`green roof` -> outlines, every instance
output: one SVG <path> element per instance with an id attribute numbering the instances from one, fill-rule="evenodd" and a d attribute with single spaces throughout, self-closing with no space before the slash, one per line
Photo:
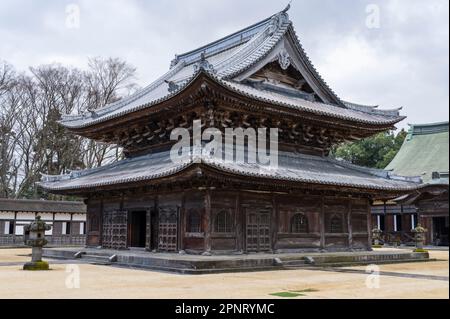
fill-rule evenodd
<path id="1" fill-rule="evenodd" d="M 386 168 L 386 170 L 391 170 L 396 174 L 404 176 L 418 176 L 422 177 L 424 183 L 429 183 L 433 181 L 433 173 L 439 173 L 436 178 L 445 177 L 448 184 L 449 160 L 449 122 L 439 123 L 416 125 L 410 125 L 410 129 L 406 138 L 401 148 L 396 156 Z"/>

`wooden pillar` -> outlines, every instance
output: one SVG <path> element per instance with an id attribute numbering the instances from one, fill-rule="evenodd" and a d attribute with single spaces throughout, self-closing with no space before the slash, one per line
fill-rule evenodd
<path id="1" fill-rule="evenodd" d="M 272 206 L 271 227 L 271 247 L 274 252 L 276 249 L 278 230 L 278 221 L 279 211 L 277 199 L 275 193 L 272 197 Z"/>
<path id="2" fill-rule="evenodd" d="M 209 253 L 211 250 L 211 198 L 210 191 L 206 190 L 205 194 L 204 203 L 204 230 L 205 234 L 204 243 L 204 248 L 205 252 Z"/>
<path id="3" fill-rule="evenodd" d="M 17 213 L 19 212 L 15 211 L 14 214 L 13 229 L 12 240 L 13 238 L 12 243 L 16 243 L 16 231 Z"/>
<path id="4" fill-rule="evenodd" d="M 70 216 L 70 225 L 69 242 L 71 244 L 73 244 L 73 217 L 73 213 L 71 213 Z"/>
<path id="5" fill-rule="evenodd" d="M 56 213 L 53 213 L 52 216 L 52 233 L 50 241 L 52 245 L 54 242 L 53 230 L 55 223 L 55 217 Z M 86 245 L 87 247 L 87 242 L 85 243 Z M 86 224 L 85 228 L 86 226 L 87 228 L 87 223 Z M 86 239 L 87 241 L 87 237 L 86 235 Z M 87 217 L 86 220 L 87 221 Z M 86 233 L 87 235 L 87 232 Z"/>
<path id="6" fill-rule="evenodd" d="M 353 240 L 352 221 L 352 198 L 349 198 L 348 208 L 347 221 L 348 240 L 349 249 L 353 249 Z"/>
<path id="7" fill-rule="evenodd" d="M 186 203 L 186 194 L 187 193 L 183 192 L 182 196 L 180 213 L 179 220 L 179 226 L 180 224 L 179 231 L 179 250 L 184 250 L 184 240 L 186 229 L 186 207 L 185 209 Z"/>
<path id="8" fill-rule="evenodd" d="M 235 206 L 235 220 L 236 240 L 236 250 L 239 251 L 243 251 L 244 249 L 243 222 L 242 212 L 241 205 L 241 197 L 240 193 L 236 193 Z"/>
<path id="9" fill-rule="evenodd" d="M 146 233 L 145 235 L 146 239 L 145 248 L 146 251 L 150 251 L 151 249 L 151 242 L 152 234 L 151 227 L 152 223 L 151 216 L 151 209 L 149 208 L 147 208 L 146 213 Z"/>
<path id="10" fill-rule="evenodd" d="M 322 194 L 321 199 L 321 207 L 319 223 L 320 225 L 320 247 L 321 249 L 325 249 L 325 207 L 324 197 Z"/>
<path id="11" fill-rule="evenodd" d="M 99 214 L 97 214 L 98 220 L 98 232 L 99 236 L 98 237 L 99 245 L 102 246 L 103 246 L 103 224 L 104 208 L 103 197 L 100 201 L 100 207 Z"/>
<path id="12" fill-rule="evenodd" d="M 368 250 L 372 250 L 372 231 L 371 206 L 370 200 L 367 200 L 367 212 L 368 210 L 367 217 L 367 222 L 368 240 Z M 386 225 L 386 220 L 385 222 L 385 227 Z"/>

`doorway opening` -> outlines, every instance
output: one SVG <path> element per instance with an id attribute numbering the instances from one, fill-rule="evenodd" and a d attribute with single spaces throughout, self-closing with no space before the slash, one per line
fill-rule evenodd
<path id="1" fill-rule="evenodd" d="M 448 246 L 449 244 L 449 218 L 447 217 L 434 217 L 433 220 L 433 234 L 434 236 L 433 241 L 434 245 L 439 246 Z"/>
<path id="2" fill-rule="evenodd" d="M 128 247 L 141 248 L 145 248 L 146 244 L 146 211 L 134 211 L 130 212 L 128 229 Z"/>

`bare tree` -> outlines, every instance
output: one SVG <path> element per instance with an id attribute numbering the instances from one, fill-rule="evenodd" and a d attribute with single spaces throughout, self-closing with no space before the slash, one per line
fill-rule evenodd
<path id="1" fill-rule="evenodd" d="M 118 147 L 101 144 L 69 133 L 59 123 L 63 114 L 80 114 L 88 110 L 96 109 L 118 100 L 122 96 L 130 93 L 135 88 L 134 79 L 135 69 L 122 60 L 110 58 L 106 59 L 96 58 L 89 60 L 89 69 L 85 71 L 54 64 L 30 68 L 31 75 L 17 74 L 11 66 L 3 61 L 0 66 L 0 197 L 21 197 L 36 198 L 42 196 L 34 184 L 40 179 L 40 173 L 51 174 L 60 174 L 72 169 L 82 169 L 99 166 L 107 162 L 118 160 L 121 156 L 121 151 Z"/>
<path id="2" fill-rule="evenodd" d="M 114 58 L 105 59 L 97 57 L 89 60 L 89 69 L 86 75 L 86 81 L 88 93 L 87 100 L 88 109 L 93 110 L 103 107 L 120 99 L 120 96 L 129 94 L 137 87 L 134 82 L 136 69 L 120 59 Z M 85 156 L 84 160 L 88 167 L 94 167 L 102 165 L 104 162 L 120 160 L 121 155 L 121 150 L 114 146 L 107 145 L 91 141 L 85 141 Z"/>

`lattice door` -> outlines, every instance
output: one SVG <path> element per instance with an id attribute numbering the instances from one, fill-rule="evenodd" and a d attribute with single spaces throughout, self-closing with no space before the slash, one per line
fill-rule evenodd
<path id="1" fill-rule="evenodd" d="M 119 249 L 127 249 L 127 219 L 128 211 L 112 211 L 110 212 L 105 212 L 103 216 L 102 241 L 102 248 Z"/>
<path id="2" fill-rule="evenodd" d="M 266 251 L 271 249 L 270 232 L 270 213 L 265 211 L 260 212 L 251 212 L 247 213 L 246 234 L 246 246 L 248 251 Z"/>
<path id="3" fill-rule="evenodd" d="M 158 249 L 161 251 L 165 251 L 170 252 L 177 251 L 178 247 L 178 211 L 177 209 L 160 209 L 159 214 L 159 219 L 158 242 Z"/>

